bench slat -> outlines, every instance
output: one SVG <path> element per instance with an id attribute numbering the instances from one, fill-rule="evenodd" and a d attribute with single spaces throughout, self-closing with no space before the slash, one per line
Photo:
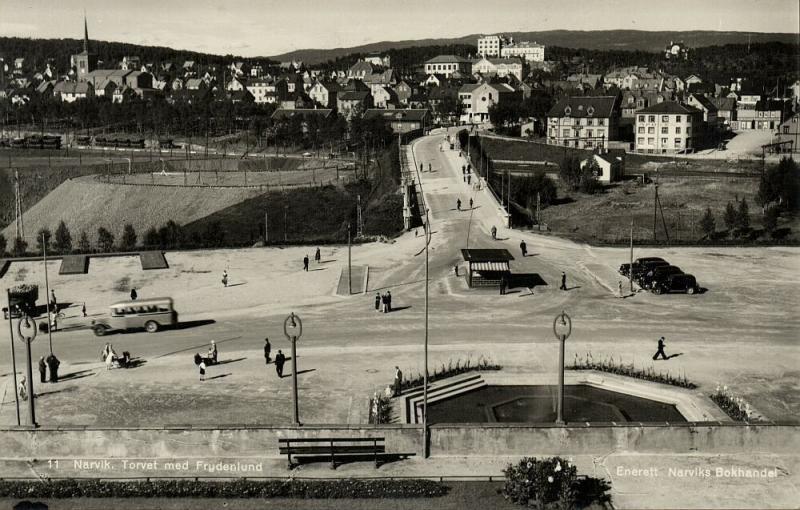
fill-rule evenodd
<path id="1" fill-rule="evenodd" d="M 296 448 L 292 447 L 291 449 L 287 448 L 280 448 L 280 454 L 305 455 L 329 455 L 331 452 L 331 448 L 300 447 Z M 333 452 L 336 455 L 344 454 L 367 453 L 380 453 L 385 452 L 385 448 L 381 446 L 376 448 L 368 447 L 340 448 L 341 447 L 334 447 Z"/>
<path id="2" fill-rule="evenodd" d="M 284 439 L 282 438 L 278 439 L 279 443 L 308 443 L 323 442 L 327 443 L 334 442 L 367 442 L 372 443 L 376 441 L 381 442 L 385 441 L 383 437 L 376 437 L 374 438 L 310 438 L 288 439 Z"/>

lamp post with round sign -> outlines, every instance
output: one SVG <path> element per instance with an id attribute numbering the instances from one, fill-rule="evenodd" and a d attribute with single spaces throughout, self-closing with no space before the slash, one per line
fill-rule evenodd
<path id="1" fill-rule="evenodd" d="M 567 338 L 571 333 L 572 326 L 570 317 L 562 310 L 562 313 L 556 316 L 553 323 L 553 329 L 555 336 L 560 340 L 559 353 L 559 373 L 556 424 L 564 424 L 563 414 L 564 406 L 564 376 L 565 368 L 564 364 L 565 352 L 565 342 Z"/>
<path id="2" fill-rule="evenodd" d="M 27 385 L 29 416 L 29 425 L 33 427 L 37 427 L 35 416 L 32 368 L 31 343 L 36 338 L 37 330 L 36 323 L 34 319 L 26 314 L 18 320 L 17 326 L 17 330 L 20 340 L 26 344 L 27 376 Z"/>
<path id="3" fill-rule="evenodd" d="M 302 322 L 299 317 L 292 312 L 284 321 L 284 331 L 285 335 L 291 342 L 292 378 L 293 402 L 293 425 L 300 425 L 299 416 L 298 391 L 297 386 L 297 364 L 296 343 L 302 334 Z"/>

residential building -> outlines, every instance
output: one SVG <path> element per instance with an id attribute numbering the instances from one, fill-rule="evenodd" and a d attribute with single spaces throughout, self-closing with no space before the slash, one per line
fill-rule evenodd
<path id="1" fill-rule="evenodd" d="M 425 109 L 399 109 L 395 110 L 369 109 L 364 112 L 364 119 L 372 119 L 377 118 L 385 120 L 394 133 L 405 133 L 417 130 L 423 130 L 423 132 L 430 128 L 431 123 L 429 110 Z"/>
<path id="2" fill-rule="evenodd" d="M 521 58 L 527 62 L 544 62 L 545 46 L 534 42 L 523 42 L 513 43 L 513 40 L 511 43 L 502 47 L 500 54 L 501 58 L 508 58 L 517 57 Z"/>
<path id="3" fill-rule="evenodd" d="M 395 105 L 398 103 L 397 98 L 391 88 L 381 86 L 371 87 L 371 91 L 373 107 L 377 109 L 385 109 Z"/>
<path id="4" fill-rule="evenodd" d="M 504 99 L 509 100 L 517 97 L 521 97 L 521 92 L 517 91 L 512 87 L 503 83 L 491 84 L 483 82 L 476 84 L 467 84 L 462 86 L 458 92 L 459 100 L 462 106 L 461 122 L 470 124 L 475 123 L 484 123 L 489 121 L 489 110 L 491 106 L 501 103 Z"/>
<path id="5" fill-rule="evenodd" d="M 394 91 L 397 97 L 399 102 L 404 105 L 407 105 L 410 98 L 412 94 L 412 88 L 405 81 L 401 81 L 394 87 Z"/>
<path id="6" fill-rule="evenodd" d="M 787 151 L 791 151 L 793 153 L 800 153 L 800 113 L 796 113 L 787 119 L 779 126 L 777 134 L 777 142 L 791 142 L 790 148 L 786 148 Z"/>
<path id="7" fill-rule="evenodd" d="M 547 144 L 581 148 L 608 148 L 609 140 L 616 140 L 619 123 L 619 110 L 617 96 L 573 96 L 560 100 L 547 114 Z"/>
<path id="8" fill-rule="evenodd" d="M 736 102 L 735 98 L 725 97 L 713 97 L 709 99 L 713 105 L 717 108 L 717 114 L 718 124 L 727 128 L 732 128 L 736 119 Z"/>
<path id="9" fill-rule="evenodd" d="M 703 80 L 699 77 L 695 75 L 691 75 L 684 80 L 684 85 L 687 90 L 691 88 L 692 85 L 694 85 L 703 83 Z"/>
<path id="10" fill-rule="evenodd" d="M 123 70 L 140 70 L 141 66 L 141 59 L 137 56 L 124 56 L 119 67 Z"/>
<path id="11" fill-rule="evenodd" d="M 471 60 L 461 57 L 453 55 L 439 55 L 425 62 L 424 66 L 426 74 L 440 74 L 449 78 L 452 74 L 457 72 L 463 75 L 467 75 L 471 74 Z"/>
<path id="12" fill-rule="evenodd" d="M 63 81 L 56 84 L 53 89 L 53 93 L 55 97 L 59 98 L 62 102 L 66 102 L 70 103 L 81 99 L 85 99 L 94 96 L 94 88 L 90 82 L 67 82 Z"/>
<path id="13" fill-rule="evenodd" d="M 373 65 L 376 66 L 387 68 L 391 67 L 391 57 L 388 55 L 381 56 L 380 54 L 376 53 L 364 57 L 364 61 Z"/>
<path id="14" fill-rule="evenodd" d="M 733 126 L 740 130 L 776 130 L 781 123 L 784 106 L 781 101 L 767 99 L 763 99 L 756 102 L 754 106 L 749 103 L 740 102 L 737 106 L 737 119 Z"/>
<path id="15" fill-rule="evenodd" d="M 485 35 L 479 37 L 477 41 L 478 55 L 491 58 L 493 57 L 497 58 L 501 57 L 500 53 L 503 43 L 503 38 L 498 35 Z"/>
<path id="16" fill-rule="evenodd" d="M 688 49 L 683 42 L 675 42 L 671 41 L 665 48 L 665 59 L 681 59 L 686 60 L 688 57 Z"/>
<path id="17" fill-rule="evenodd" d="M 357 110 L 364 111 L 372 106 L 372 97 L 369 91 L 359 90 L 344 90 L 337 94 L 337 111 L 348 120 Z"/>
<path id="18" fill-rule="evenodd" d="M 318 104 L 326 108 L 332 108 L 336 107 L 337 103 L 336 101 L 337 95 L 341 88 L 335 81 L 326 82 L 318 81 L 309 89 L 308 93 L 309 97 Z"/>
<path id="19" fill-rule="evenodd" d="M 472 74 L 486 77 L 493 76 L 503 77 L 511 75 L 521 81 L 523 68 L 522 61 L 518 58 L 483 58 L 472 61 Z"/>
<path id="20" fill-rule="evenodd" d="M 616 151 L 612 152 L 607 150 L 601 150 L 598 152 L 593 153 L 591 157 L 581 161 L 580 165 L 582 169 L 593 159 L 597 165 L 598 169 L 594 176 L 598 181 L 606 184 L 618 181 L 622 179 L 624 175 L 624 151 Z"/>
<path id="21" fill-rule="evenodd" d="M 247 83 L 245 79 L 238 76 L 231 78 L 226 87 L 226 91 L 231 92 L 242 91 L 247 89 Z"/>
<path id="22" fill-rule="evenodd" d="M 347 73 L 347 77 L 351 79 L 356 79 L 363 80 L 365 76 L 372 75 L 374 71 L 371 63 L 364 61 L 366 60 L 359 59 L 354 65 L 349 68 Z"/>
<path id="23" fill-rule="evenodd" d="M 690 94 L 687 99 L 686 103 L 690 106 L 694 107 L 703 112 L 703 120 L 707 125 L 716 127 L 718 123 L 718 109 L 710 100 L 710 99 L 700 94 Z"/>
<path id="24" fill-rule="evenodd" d="M 703 112 L 696 108 L 673 101 L 670 101 L 651 106 L 637 112 L 635 126 L 635 151 L 639 153 L 658 154 L 672 154 L 693 152 L 696 148 L 696 142 L 703 128 Z"/>

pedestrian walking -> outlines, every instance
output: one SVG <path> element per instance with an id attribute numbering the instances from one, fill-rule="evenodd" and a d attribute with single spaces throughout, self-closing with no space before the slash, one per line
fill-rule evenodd
<path id="1" fill-rule="evenodd" d="M 316 263 L 320 263 L 321 259 L 321 253 L 319 247 L 316 248 L 315 257 L 314 256 L 315 260 Z"/>
<path id="2" fill-rule="evenodd" d="M 430 174 L 432 171 L 432 166 L 430 162 L 428 166 L 429 170 L 428 170 Z"/>
<path id="3" fill-rule="evenodd" d="M 507 285 L 505 277 L 502 277 L 500 281 L 500 295 L 505 295 L 506 291 L 506 287 Z"/>
<path id="4" fill-rule="evenodd" d="M 135 288 L 132 288 L 130 293 L 130 297 L 132 301 L 134 301 L 136 300 L 138 296 L 137 292 Z"/>
<path id="5" fill-rule="evenodd" d="M 421 173 L 424 172 L 424 164 L 422 163 L 420 163 L 420 171 Z"/>
<path id="6" fill-rule="evenodd" d="M 376 293 L 374 305 L 375 307 L 375 311 L 378 312 L 380 311 L 381 300 L 381 296 L 380 293 Z"/>
<path id="7" fill-rule="evenodd" d="M 622 298 L 623 296 L 622 284 L 621 280 L 619 281 L 618 282 L 618 287 L 619 297 Z"/>
<path id="8" fill-rule="evenodd" d="M 82 306 L 82 314 L 84 318 L 87 317 L 86 307 L 85 302 L 84 302 Z"/>
<path id="9" fill-rule="evenodd" d="M 207 367 L 205 362 L 206 361 L 201 359 L 201 361 L 199 365 L 199 375 L 200 381 L 204 381 L 205 379 L 206 369 Z"/>
<path id="10" fill-rule="evenodd" d="M 268 336 L 265 340 L 264 350 L 265 364 L 269 364 L 271 360 L 271 345 L 269 341 Z"/>
<path id="11" fill-rule="evenodd" d="M 467 164 L 467 168 L 466 170 L 467 174 L 471 173 L 471 164 L 469 163 Z"/>
<path id="12" fill-rule="evenodd" d="M 387 313 L 391 312 L 392 310 L 392 299 L 391 292 L 389 291 L 387 291 Z"/>
<path id="13" fill-rule="evenodd" d="M 523 239 L 520 243 L 520 247 L 523 258 L 527 256 L 527 246 L 524 240 Z"/>
<path id="14" fill-rule="evenodd" d="M 114 354 L 112 349 L 107 355 L 105 361 L 107 370 L 111 370 L 112 368 L 113 363 L 114 359 Z"/>
<path id="15" fill-rule="evenodd" d="M 42 383 L 46 383 L 46 373 L 47 367 L 45 362 L 45 358 L 42 356 L 39 360 L 38 365 L 40 376 L 40 382 Z"/>
<path id="16" fill-rule="evenodd" d="M 105 362 L 106 359 L 111 349 L 110 348 L 110 343 L 106 343 L 101 353 L 101 361 Z"/>
<path id="17" fill-rule="evenodd" d="M 27 394 L 27 390 L 26 377 L 22 376 L 19 381 L 17 389 L 20 400 L 27 401 L 28 397 Z"/>
<path id="18" fill-rule="evenodd" d="M 496 226 L 492 226 L 491 231 L 491 235 L 493 240 L 496 240 L 497 229 Z"/>
<path id="19" fill-rule="evenodd" d="M 54 289 L 51 289 L 51 297 L 50 302 L 52 306 L 56 311 L 58 310 L 57 306 L 57 302 L 56 297 L 54 291 Z"/>
<path id="20" fill-rule="evenodd" d="M 203 360 L 203 359 L 199 353 L 196 353 L 194 356 L 194 362 L 196 366 L 199 366 Z"/>
<path id="21" fill-rule="evenodd" d="M 467 184 L 470 185 L 471 183 L 471 174 L 467 174 L 466 179 Z"/>
<path id="22" fill-rule="evenodd" d="M 209 364 L 216 365 L 217 363 L 218 352 L 216 346 L 215 341 L 212 340 L 209 347 L 208 354 L 207 359 L 208 357 Z"/>
<path id="23" fill-rule="evenodd" d="M 566 275 L 564 271 L 562 271 L 561 276 L 561 281 L 560 290 L 566 291 L 567 290 L 566 281 Z"/>
<path id="24" fill-rule="evenodd" d="M 56 331 L 57 329 L 57 313 L 54 309 L 49 312 L 49 318 L 51 331 Z"/>
<path id="25" fill-rule="evenodd" d="M 402 372 L 397 365 L 395 368 L 395 373 L 393 385 L 394 392 L 394 396 L 399 396 L 401 391 L 402 382 L 403 376 Z"/>
<path id="26" fill-rule="evenodd" d="M 222 282 L 225 288 L 226 287 L 228 286 L 228 275 L 227 270 L 225 270 L 223 271 Z"/>
<path id="27" fill-rule="evenodd" d="M 461 201 L 459 197 L 457 200 L 457 210 L 461 211 Z"/>
<path id="28" fill-rule="evenodd" d="M 386 294 L 382 294 L 381 297 L 381 311 L 382 313 L 386 313 L 387 307 L 387 298 Z"/>
<path id="29" fill-rule="evenodd" d="M 665 353 L 664 349 L 665 343 L 665 339 L 663 336 L 658 340 L 658 344 L 657 351 L 653 357 L 653 360 L 657 360 L 660 355 L 662 360 L 668 360 L 669 358 Z"/>
<path id="30" fill-rule="evenodd" d="M 309 258 L 307 253 L 303 259 L 303 263 L 304 271 L 308 271 L 309 269 Z"/>
<path id="31" fill-rule="evenodd" d="M 462 175 L 465 175 L 466 173 L 466 166 L 464 165 L 462 165 Z"/>
<path id="32" fill-rule="evenodd" d="M 279 349 L 276 355 L 275 360 L 276 372 L 279 378 L 283 378 L 283 368 L 285 361 L 285 357 L 281 350 Z"/>
<path id="33" fill-rule="evenodd" d="M 50 383 L 58 383 L 58 370 L 60 363 L 59 359 L 52 353 L 46 358 L 46 362 L 48 366 L 50 375 Z"/>
<path id="34" fill-rule="evenodd" d="M 469 205 L 470 209 L 473 209 L 473 200 L 471 197 L 469 200 Z"/>

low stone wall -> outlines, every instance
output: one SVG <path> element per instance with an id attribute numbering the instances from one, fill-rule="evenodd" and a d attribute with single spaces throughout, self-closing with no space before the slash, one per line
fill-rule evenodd
<path id="1" fill-rule="evenodd" d="M 704 453 L 713 454 L 772 453 L 777 454 L 800 451 L 800 424 L 776 424 L 754 425 L 717 422 L 687 423 L 676 424 L 642 424 L 638 423 L 575 425 L 556 427 L 549 425 L 517 424 L 487 424 L 475 425 L 453 424 L 437 424 L 431 426 L 430 450 L 432 455 L 578 455 L 582 454 L 603 455 L 615 452 L 656 453 Z"/>
<path id="2" fill-rule="evenodd" d="M 105 428 L 73 427 L 45 428 L 34 430 L 19 428 L 0 429 L 0 459 L 80 458 L 179 458 L 196 456 L 237 458 L 278 456 L 278 438 L 343 438 L 384 437 L 387 453 L 414 453 L 421 456 L 421 428 L 413 425 L 381 426 L 363 426 L 313 425 L 297 427 L 275 427 L 235 426 L 221 428 L 184 426 L 144 428 Z"/>
<path id="3" fill-rule="evenodd" d="M 673 424 L 603 424 L 558 426 L 523 424 L 437 424 L 431 426 L 430 449 L 432 456 L 552 455 L 604 455 L 615 452 L 658 454 L 741 454 L 745 453 L 782 454 L 800 451 L 800 423 L 755 425 L 715 422 Z M 278 457 L 278 438 L 340 438 L 385 437 L 386 452 L 422 454 L 421 427 L 417 425 L 344 426 L 330 425 L 311 425 L 302 427 L 230 426 L 220 428 L 183 426 L 129 429 L 117 428 L 65 427 L 33 430 L 11 427 L 0 430 L 0 459 L 10 460 L 60 458 L 190 458 L 200 456 L 212 458 Z"/>

